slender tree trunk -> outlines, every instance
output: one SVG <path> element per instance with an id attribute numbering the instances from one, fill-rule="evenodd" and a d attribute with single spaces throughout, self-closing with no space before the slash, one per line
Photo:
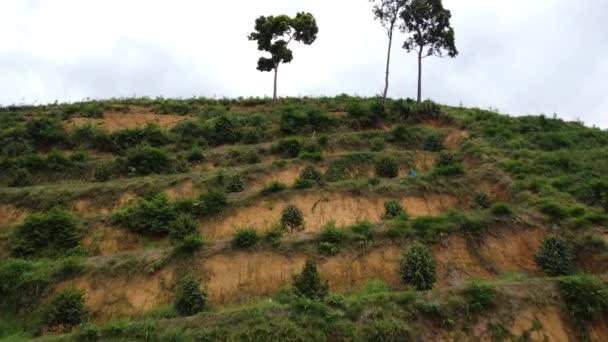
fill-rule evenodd
<path id="1" fill-rule="evenodd" d="M 421 102 L 422 94 L 421 96 L 422 85 L 421 87 L 422 79 L 422 47 L 421 47 L 418 54 L 418 84 L 417 99 L 417 103 L 420 104 Z"/>
<path id="2" fill-rule="evenodd" d="M 386 100 L 389 86 L 389 75 L 390 67 L 391 53 L 393 34 L 393 28 L 392 26 L 390 27 L 388 37 L 389 35 L 389 40 L 387 56 L 386 69 L 385 82 L 385 86 L 383 94 L 383 99 Z"/>
<path id="3" fill-rule="evenodd" d="M 278 65 L 277 65 L 274 70 L 274 86 L 273 97 L 273 101 L 276 102 L 277 100 L 277 87 L 278 69 Z"/>

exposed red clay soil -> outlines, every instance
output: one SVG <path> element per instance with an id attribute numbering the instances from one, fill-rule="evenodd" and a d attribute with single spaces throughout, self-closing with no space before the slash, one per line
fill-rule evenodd
<path id="1" fill-rule="evenodd" d="M 288 204 L 294 204 L 303 211 L 305 222 L 305 232 L 315 232 L 320 230 L 322 226 L 331 220 L 335 220 L 337 226 L 347 226 L 363 220 L 378 222 L 384 213 L 384 202 L 393 198 L 371 197 L 363 197 L 340 193 L 327 193 L 310 193 L 298 194 L 288 199 L 260 201 L 250 206 L 230 211 L 222 217 L 202 223 L 201 232 L 207 240 L 223 239 L 231 236 L 237 228 L 252 227 L 262 231 L 279 222 L 282 210 Z M 446 195 L 431 195 L 424 197 L 418 197 L 410 196 L 399 199 L 402 205 L 411 216 L 434 215 L 440 214 L 456 207 L 458 202 L 456 198 Z"/>
<path id="2" fill-rule="evenodd" d="M 461 285 L 468 280 L 472 278 L 489 278 L 492 274 L 483 266 L 478 258 L 472 254 L 465 239 L 459 236 L 452 236 L 447 238 L 441 243 L 434 246 L 434 254 L 436 259 L 437 265 L 438 286 L 442 287 L 451 286 L 457 286 Z"/>
<path id="3" fill-rule="evenodd" d="M 467 131 L 457 130 L 459 129 L 450 128 L 446 137 L 444 141 L 444 144 L 447 149 L 452 150 L 457 150 L 460 146 L 463 140 L 464 140 L 469 137 L 469 133 Z"/>
<path id="4" fill-rule="evenodd" d="M 198 261 L 196 268 L 212 304 L 220 304 L 271 296 L 284 287 L 290 286 L 293 274 L 300 272 L 306 258 L 306 254 L 298 253 L 287 255 L 268 250 L 252 251 L 229 251 L 204 257 Z M 71 282 L 66 282 L 63 287 L 73 285 L 86 291 L 88 304 L 98 318 L 121 314 L 136 314 L 153 308 L 158 305 L 170 303 L 172 299 L 173 271 L 168 268 L 154 275 L 148 276 L 138 275 L 128 280 L 116 277 L 104 276 L 83 276 Z M 322 259 L 318 262 L 319 270 L 323 278 L 328 280 L 331 290 L 338 292 L 349 292 L 360 288 L 368 282 L 375 279 L 383 281 L 393 288 L 401 288 L 397 269 L 403 248 L 407 248 L 388 243 L 362 250 L 346 250 L 336 256 Z M 476 254 L 472 252 L 465 239 L 458 236 L 453 236 L 432 247 L 437 262 L 438 288 L 461 285 L 471 278 L 487 278 L 495 274 Z M 497 271 L 524 270 L 533 264 L 532 253 L 523 254 L 529 259 L 519 256 L 524 246 L 528 246 L 525 236 L 530 236 L 530 240 L 536 240 L 538 232 L 529 229 L 518 234 L 506 234 L 500 238 L 487 238 L 503 242 L 506 247 L 497 251 L 497 257 L 487 256 L 494 265 L 500 264 L 503 268 Z"/>
<path id="5" fill-rule="evenodd" d="M 511 334 L 517 338 L 523 337 L 526 333 L 530 335 L 529 341 L 571 341 L 573 336 L 568 321 L 560 307 L 552 306 L 541 308 L 527 308 L 514 314 L 515 320 L 511 328 Z M 535 320 L 537 325 L 540 326 L 540 329 L 535 329 Z"/>
<path id="6" fill-rule="evenodd" d="M 172 128 L 178 123 L 192 118 L 188 116 L 172 115 L 166 114 L 162 115 L 146 112 L 122 113 L 109 112 L 103 114 L 103 118 L 91 118 L 75 117 L 66 122 L 68 127 L 77 127 L 82 126 L 87 123 L 97 126 L 100 126 L 110 131 L 112 131 L 129 128 L 142 127 L 149 123 L 156 124 L 162 128 Z"/>
<path id="7" fill-rule="evenodd" d="M 143 248 L 143 244 L 141 238 L 134 234 L 122 228 L 114 227 L 110 227 L 100 224 L 96 224 L 88 231 L 82 241 L 82 245 L 89 250 L 95 255 L 108 255 L 126 251 L 139 249 Z"/>
<path id="8" fill-rule="evenodd" d="M 2 204 L 0 207 L 0 227 L 3 226 L 15 224 L 21 221 L 28 215 L 28 211 L 18 208 L 13 205 L 9 204 Z"/>
<path id="9" fill-rule="evenodd" d="M 510 188 L 510 184 L 506 183 L 495 183 L 484 181 L 479 186 L 479 191 L 486 193 L 492 201 L 510 202 L 511 200 Z"/>
<path id="10" fill-rule="evenodd" d="M 519 271 L 536 272 L 538 268 L 534 259 L 534 255 L 539 249 L 542 243 L 543 237 L 543 230 L 539 229 L 531 230 L 526 230 L 515 228 L 512 230 L 502 230 L 493 232 L 481 242 L 479 252 L 481 256 L 495 272 L 500 273 Z"/>
<path id="11" fill-rule="evenodd" d="M 174 201 L 175 200 L 189 198 L 195 198 L 199 193 L 194 187 L 194 182 L 190 179 L 186 179 L 181 181 L 176 184 L 171 186 L 165 190 L 165 192 L 169 198 Z"/>
<path id="12" fill-rule="evenodd" d="M 99 276 L 84 276 L 71 281 L 67 281 L 59 285 L 58 289 L 74 287 L 85 291 L 86 305 L 92 312 L 94 319 L 104 320 L 119 316 L 140 314 L 150 310 L 160 305 L 169 303 L 172 298 L 171 286 L 173 286 L 173 270 L 167 269 L 150 276 L 139 275 L 131 278 Z"/>
<path id="13" fill-rule="evenodd" d="M 109 215 L 112 211 L 125 206 L 126 205 L 137 197 L 135 194 L 128 192 L 121 195 L 115 202 L 110 204 L 106 203 L 97 203 L 94 199 L 86 198 L 82 198 L 77 200 L 72 203 L 72 211 L 80 216 L 87 217 L 102 216 Z"/>

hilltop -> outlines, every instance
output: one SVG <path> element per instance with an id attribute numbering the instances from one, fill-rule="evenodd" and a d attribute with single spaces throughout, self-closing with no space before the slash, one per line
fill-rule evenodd
<path id="1" fill-rule="evenodd" d="M 444 106 L 431 102 L 342 96 L 329 98 L 169 99 L 131 98 L 36 106 L 1 107 L 0 113 L 0 338 L 17 339 L 208 341 L 227 340 L 269 341 L 426 340 L 608 340 L 608 212 L 608 132 L 544 116 L 511 117 L 484 109 Z M 314 259 L 320 280 L 304 271 L 308 291 L 297 287 L 294 278 Z M 422 267 L 414 276 L 408 267 Z"/>

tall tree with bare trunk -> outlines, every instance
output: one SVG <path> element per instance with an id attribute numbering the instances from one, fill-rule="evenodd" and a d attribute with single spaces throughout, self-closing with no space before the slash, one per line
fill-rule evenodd
<path id="1" fill-rule="evenodd" d="M 422 59 L 431 56 L 443 57 L 445 53 L 446 55 L 453 58 L 458 55 L 458 51 L 455 45 L 455 38 L 454 31 L 450 24 L 451 12 L 444 8 L 441 0 L 411 0 L 406 5 L 403 11 L 399 12 L 402 20 L 400 27 L 401 31 L 408 35 L 408 36 L 402 47 L 408 52 L 415 51 L 418 56 L 418 89 L 417 102 L 421 103 L 422 77 Z"/>
<path id="2" fill-rule="evenodd" d="M 258 46 L 258 50 L 270 53 L 271 57 L 259 57 L 257 69 L 263 72 L 267 72 L 274 71 L 274 81 L 273 100 L 277 101 L 277 88 L 278 68 L 281 63 L 290 63 L 293 59 L 293 52 L 287 47 L 293 39 L 306 45 L 310 45 L 317 39 L 318 28 L 314 16 L 310 13 L 300 12 L 293 18 L 286 15 L 272 16 L 262 16 L 256 19 L 254 31 L 248 35 L 248 39 L 252 41 L 257 41 Z"/>
<path id="3" fill-rule="evenodd" d="M 404 8 L 406 4 L 409 0 L 369 0 L 374 3 L 373 12 L 375 17 L 385 29 L 387 33 L 389 42 L 388 43 L 385 78 L 385 85 L 382 98 L 386 100 L 389 86 L 389 79 L 391 55 L 391 51 L 394 31 L 397 26 L 397 22 L 399 18 L 400 13 Z"/>

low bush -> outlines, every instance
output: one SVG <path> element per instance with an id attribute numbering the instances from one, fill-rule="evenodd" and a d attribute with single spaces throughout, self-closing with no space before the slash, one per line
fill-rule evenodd
<path id="1" fill-rule="evenodd" d="M 207 305 L 207 296 L 200 288 L 199 281 L 192 275 L 185 275 L 176 283 L 174 306 L 177 312 L 181 316 L 190 316 L 198 313 L 204 310 Z"/>
<path id="2" fill-rule="evenodd" d="M 384 150 L 385 146 L 385 139 L 381 138 L 374 138 L 370 140 L 370 147 L 371 151 L 376 152 L 380 152 Z"/>
<path id="3" fill-rule="evenodd" d="M 89 315 L 87 308 L 85 306 L 85 299 L 83 291 L 70 288 L 59 291 L 46 306 L 44 310 L 44 323 L 46 327 L 53 328 L 62 328 L 65 333 L 88 319 Z"/>
<path id="4" fill-rule="evenodd" d="M 293 205 L 288 205 L 283 209 L 280 222 L 282 227 L 284 227 L 287 231 L 291 232 L 304 230 L 305 224 L 303 214 L 301 210 L 297 207 Z"/>
<path id="5" fill-rule="evenodd" d="M 385 201 L 384 204 L 384 210 L 385 210 L 384 214 L 382 218 L 388 220 L 400 218 L 407 218 L 407 214 L 403 207 L 401 205 L 399 201 L 395 200 L 391 200 L 389 201 Z"/>
<path id="6" fill-rule="evenodd" d="M 223 192 L 215 191 L 211 191 L 206 193 L 201 194 L 197 202 L 194 203 L 194 212 L 198 215 L 205 217 L 210 217 L 219 215 L 228 207 L 229 203 L 226 196 Z"/>
<path id="7" fill-rule="evenodd" d="M 486 194 L 482 192 L 476 192 L 473 196 L 472 200 L 471 207 L 475 209 L 486 209 L 490 207 L 491 203 L 490 199 L 487 194 Z"/>
<path id="8" fill-rule="evenodd" d="M 96 342 L 101 338 L 101 334 L 96 324 L 90 323 L 86 323 L 79 326 L 77 330 L 74 334 L 74 340 L 81 342 Z"/>
<path id="9" fill-rule="evenodd" d="M 291 139 L 285 139 L 281 140 L 276 144 L 272 148 L 273 152 L 277 153 L 281 155 L 286 158 L 297 158 L 300 153 L 302 149 L 302 143 L 297 139 L 289 138 Z"/>
<path id="10" fill-rule="evenodd" d="M 112 162 L 105 162 L 96 167 L 94 171 L 93 177 L 95 181 L 100 182 L 105 182 L 110 180 L 115 177 L 116 168 L 116 164 Z"/>
<path id="11" fill-rule="evenodd" d="M 260 238 L 256 229 L 254 228 L 241 228 L 237 229 L 232 238 L 232 243 L 233 247 L 238 248 L 251 248 L 255 246 L 259 242 Z"/>
<path id="12" fill-rule="evenodd" d="M 318 245 L 319 253 L 326 255 L 333 255 L 337 254 L 348 237 L 345 231 L 336 227 L 335 225 L 335 221 L 330 221 L 323 227 L 318 235 L 317 241 Z"/>
<path id="13" fill-rule="evenodd" d="M 280 244 L 284 234 L 284 228 L 279 225 L 278 225 L 267 231 L 264 235 L 264 240 L 272 246 L 277 248 Z"/>
<path id="14" fill-rule="evenodd" d="M 576 258 L 573 244 L 562 237 L 556 236 L 552 236 L 543 240 L 542 246 L 535 256 L 536 262 L 544 272 L 551 276 L 569 275 L 576 272 Z"/>
<path id="15" fill-rule="evenodd" d="M 80 238 L 81 234 L 76 221 L 71 214 L 59 208 L 53 208 L 45 214 L 31 214 L 20 224 L 16 228 L 12 234 L 10 239 L 11 255 L 18 257 L 51 256 L 58 256 L 67 254 L 79 245 Z"/>
<path id="16" fill-rule="evenodd" d="M 234 175 L 228 179 L 226 187 L 226 192 L 229 193 L 238 193 L 243 191 L 244 190 L 245 182 L 243 177 L 239 175 Z"/>
<path id="17" fill-rule="evenodd" d="M 322 183 L 323 179 L 322 173 L 313 166 L 309 165 L 302 170 L 295 184 L 295 188 L 308 188 L 313 186 L 316 184 Z"/>
<path id="18" fill-rule="evenodd" d="M 490 284 L 477 281 L 473 281 L 466 285 L 466 286 L 463 290 L 463 295 L 466 301 L 469 310 L 474 313 L 478 313 L 491 308 L 495 306 L 497 297 L 497 292 L 494 286 Z"/>
<path id="19" fill-rule="evenodd" d="M 313 299 L 323 299 L 328 293 L 328 286 L 327 281 L 323 281 L 317 269 L 316 262 L 314 259 L 308 259 L 305 264 L 301 273 L 293 276 L 293 285 L 294 293 L 298 296 Z"/>
<path id="20" fill-rule="evenodd" d="M 401 320 L 393 318 L 383 318 L 381 319 L 377 319 L 366 323 L 361 329 L 361 335 L 365 341 L 385 341 L 389 342 L 408 341 L 412 340 L 412 335 L 411 330 L 407 324 Z"/>
<path id="21" fill-rule="evenodd" d="M 390 178 L 395 178 L 398 176 L 399 172 L 398 164 L 394 158 L 386 156 L 384 156 L 377 159 L 375 163 L 376 175 L 377 177 Z"/>
<path id="22" fill-rule="evenodd" d="M 171 159 L 166 151 L 154 147 L 146 146 L 132 149 L 127 152 L 126 161 L 126 165 L 129 175 L 139 175 L 139 176 L 152 174 L 156 173 L 157 174 L 165 173 L 171 171 L 172 165 Z"/>
<path id="23" fill-rule="evenodd" d="M 273 193 L 277 193 L 287 189 L 287 185 L 284 185 L 286 184 L 280 182 L 274 181 L 263 188 L 260 192 L 260 194 L 264 195 L 268 195 Z"/>
<path id="24" fill-rule="evenodd" d="M 459 175 L 464 173 L 464 167 L 461 158 L 455 154 L 450 152 L 441 152 L 434 164 L 433 174 L 439 176 L 452 176 Z"/>
<path id="25" fill-rule="evenodd" d="M 443 140 L 443 135 L 433 134 L 425 138 L 423 145 L 423 149 L 427 151 L 435 152 L 439 152 L 443 150 L 444 149 Z"/>
<path id="26" fill-rule="evenodd" d="M 570 216 L 568 210 L 555 203 L 550 202 L 548 203 L 541 204 L 540 211 L 547 216 L 550 220 L 554 222 L 558 222 L 564 220 Z"/>
<path id="27" fill-rule="evenodd" d="M 562 297 L 566 304 L 566 310 L 569 316 L 574 320 L 579 322 L 584 321 L 590 321 L 599 318 L 608 313 L 608 287 L 599 279 L 592 275 L 586 274 L 580 274 L 580 275 L 564 278 L 559 281 Z"/>
<path id="28" fill-rule="evenodd" d="M 501 217 L 505 217 L 510 216 L 514 213 L 513 212 L 511 208 L 508 204 L 500 202 L 497 202 L 491 206 L 490 211 L 493 215 Z"/>
<path id="29" fill-rule="evenodd" d="M 436 264 L 432 252 L 429 247 L 419 243 L 415 243 L 405 252 L 400 262 L 399 269 L 400 276 L 403 283 L 412 285 L 419 291 L 431 290 L 436 280 Z"/>
<path id="30" fill-rule="evenodd" d="M 140 198 L 136 205 L 117 211 L 113 216 L 114 220 L 118 223 L 137 233 L 144 234 L 148 233 L 153 234 L 166 234 L 170 232 L 170 225 L 177 217 L 177 212 L 175 207 L 163 192 L 150 199 Z"/>
<path id="31" fill-rule="evenodd" d="M 355 223 L 351 227 L 350 225 L 350 229 L 356 238 L 362 241 L 369 241 L 373 238 L 373 234 L 375 227 L 371 222 L 367 221 L 363 221 Z"/>
<path id="32" fill-rule="evenodd" d="M 189 215 L 183 213 L 178 215 L 176 219 L 169 225 L 169 237 L 174 248 L 177 252 L 184 253 L 192 253 L 199 249 L 203 245 L 203 241 L 199 231 L 196 219 Z"/>
<path id="33" fill-rule="evenodd" d="M 16 167 L 13 166 L 7 170 L 4 176 L 6 184 L 10 187 L 22 187 L 27 186 L 32 184 L 34 180 L 32 175 L 26 168 Z"/>

